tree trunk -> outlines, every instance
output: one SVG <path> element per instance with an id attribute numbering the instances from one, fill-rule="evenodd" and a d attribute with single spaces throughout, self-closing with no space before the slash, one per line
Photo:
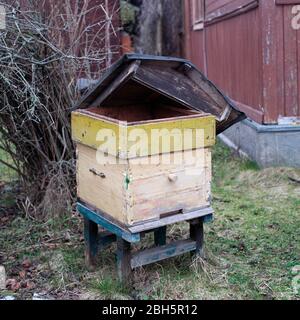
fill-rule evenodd
<path id="1" fill-rule="evenodd" d="M 144 0 L 141 5 L 141 9 L 138 21 L 138 35 L 135 39 L 135 48 L 137 52 L 147 54 L 174 56 L 182 56 L 182 27 L 183 21 L 182 0 L 162 0 L 148 1 Z"/>

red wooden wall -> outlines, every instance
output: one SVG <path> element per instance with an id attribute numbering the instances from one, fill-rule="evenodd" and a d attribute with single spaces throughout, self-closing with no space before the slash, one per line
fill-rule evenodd
<path id="1" fill-rule="evenodd" d="M 201 69 L 226 93 L 233 99 L 238 102 L 241 109 L 256 122 L 269 124 L 277 123 L 279 117 L 287 117 L 300 116 L 300 30 L 292 30 L 292 6 L 299 1 L 291 0 L 275 0 L 282 2 L 288 2 L 294 4 L 276 5 L 274 0 L 253 1 L 249 0 L 206 0 L 206 19 L 203 30 L 193 30 L 191 0 L 185 0 L 185 40 L 186 56 L 190 59 Z"/>
<path id="2" fill-rule="evenodd" d="M 281 83 L 282 87 L 284 84 L 284 94 L 282 99 L 284 103 L 284 109 L 280 111 L 287 115 L 296 116 L 300 116 L 300 30 L 293 30 L 291 23 L 291 19 L 293 18 L 292 11 L 292 5 L 286 5 L 278 7 L 279 22 L 281 22 L 283 26 L 282 31 L 283 42 L 280 49 L 284 58 L 282 63 L 280 65 L 280 70 L 279 71 L 283 76 L 284 83 Z"/>
<path id="3" fill-rule="evenodd" d="M 54 17 L 49 21 L 53 23 L 53 29 L 59 29 L 59 34 L 54 36 L 54 41 L 59 40 L 58 45 L 68 51 L 73 52 L 78 56 L 88 56 L 92 58 L 90 61 L 86 61 L 85 65 L 79 71 L 79 77 L 85 77 L 85 73 L 88 72 L 90 77 L 95 78 L 99 78 L 99 72 L 108 67 L 121 56 L 120 15 L 120 0 L 114 0 L 43 0 L 41 3 L 41 9 L 47 17 L 51 12 Z M 79 17 L 77 25 L 72 24 L 72 14 Z M 101 60 L 101 62 L 92 62 L 93 58 Z M 89 67 L 85 66 L 88 62 Z M 70 20 L 67 16 L 71 16 Z"/>

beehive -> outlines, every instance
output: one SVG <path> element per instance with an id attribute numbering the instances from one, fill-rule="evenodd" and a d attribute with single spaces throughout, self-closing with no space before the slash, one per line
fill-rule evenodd
<path id="1" fill-rule="evenodd" d="M 97 210 L 118 223 L 127 226 L 133 226 L 147 221 L 158 220 L 164 217 L 181 214 L 210 206 L 211 196 L 211 148 L 215 143 L 217 130 L 222 131 L 229 125 L 239 120 L 242 116 L 218 90 L 215 86 L 190 64 L 186 60 L 129 55 L 120 60 L 104 77 L 95 88 L 84 97 L 72 114 L 72 136 L 77 145 L 77 179 L 79 200 Z M 216 131 L 216 119 L 219 125 Z"/>

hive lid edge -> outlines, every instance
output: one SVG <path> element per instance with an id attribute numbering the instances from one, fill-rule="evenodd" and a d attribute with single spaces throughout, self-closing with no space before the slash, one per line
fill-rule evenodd
<path id="1" fill-rule="evenodd" d="M 227 96 L 211 81 L 191 62 L 185 59 L 172 57 L 158 56 L 146 55 L 133 53 L 131 54 L 126 54 L 123 56 L 114 64 L 109 68 L 101 79 L 85 94 L 81 100 L 72 107 L 72 111 L 78 109 L 82 109 L 86 108 L 90 105 L 96 100 L 98 96 L 102 94 L 105 89 L 114 81 L 117 75 L 128 68 L 129 64 L 135 61 L 147 61 L 172 63 L 178 63 L 180 68 L 180 65 L 187 65 L 193 69 L 200 74 L 204 81 L 212 87 L 224 100 L 228 106 L 227 110 L 226 112 L 226 107 L 220 114 L 219 122 L 221 125 L 222 121 L 227 122 L 226 128 L 228 124 L 227 119 L 234 114 L 235 118 L 230 121 L 230 126 L 242 120 L 246 117 L 244 113 L 240 111 L 235 103 Z M 176 97 L 173 98 L 176 100 Z"/>
<path id="2" fill-rule="evenodd" d="M 126 68 L 129 63 L 136 60 L 151 61 L 159 61 L 172 62 L 185 63 L 190 65 L 195 68 L 196 68 L 191 62 L 185 59 L 173 57 L 161 56 L 148 55 L 133 53 L 125 54 L 118 60 L 109 68 L 107 70 L 99 80 L 95 82 L 93 86 L 86 92 L 82 98 L 73 105 L 71 109 L 73 111 L 82 108 L 86 105 L 90 104 L 93 100 L 88 98 L 90 97 L 92 98 L 97 92 L 101 92 L 102 88 L 105 88 L 112 81 L 117 70 L 120 69 L 120 72 Z"/>

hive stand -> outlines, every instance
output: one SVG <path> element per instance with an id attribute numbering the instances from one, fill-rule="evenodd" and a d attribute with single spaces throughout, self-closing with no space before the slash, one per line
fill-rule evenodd
<path id="1" fill-rule="evenodd" d="M 78 211 L 84 218 L 84 233 L 86 249 L 85 250 L 85 257 L 88 268 L 94 270 L 96 266 L 96 256 L 98 252 L 114 242 L 117 242 L 117 260 L 118 274 L 120 281 L 127 285 L 131 283 L 132 277 L 131 277 L 133 269 L 157 262 L 189 252 L 192 252 L 197 255 L 203 256 L 204 236 L 203 223 L 213 221 L 213 208 L 207 208 L 184 214 L 179 214 L 174 216 L 163 218 L 157 221 L 147 223 L 129 228 L 122 227 L 97 210 L 93 209 L 86 205 L 79 202 L 77 206 Z M 166 244 L 166 238 L 167 226 L 179 222 L 187 221 L 190 225 L 190 239 L 177 241 Z M 132 254 L 131 249 L 132 244 L 140 242 L 145 233 L 154 232 L 154 237 L 155 247 Z M 107 231 L 98 233 L 98 225 Z"/>

